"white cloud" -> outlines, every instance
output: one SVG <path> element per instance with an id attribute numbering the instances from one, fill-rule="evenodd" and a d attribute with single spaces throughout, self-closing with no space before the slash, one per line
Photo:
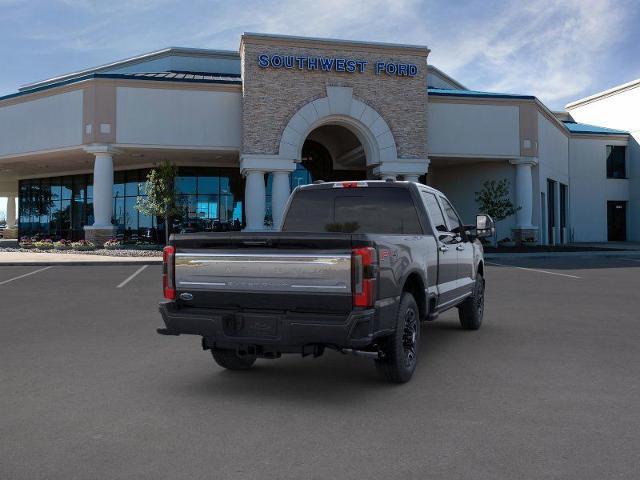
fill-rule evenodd
<path id="1" fill-rule="evenodd" d="M 4 9 L 22 17 L 11 21 L 30 25 L 30 30 L 22 29 L 21 38 L 38 43 L 38 52 L 63 57 L 70 53 L 54 74 L 87 65 L 75 65 L 89 58 L 100 63 L 172 45 L 230 49 L 237 49 L 241 32 L 246 31 L 404 43 L 426 44 L 433 50 L 428 60 L 471 88 L 533 94 L 556 107 L 569 100 L 594 91 L 594 87 L 608 72 L 599 60 L 611 57 L 607 54 L 619 41 L 633 34 L 635 26 L 629 24 L 637 7 L 631 0 L 529 0 L 498 0 L 491 2 L 436 0 L 270 0 L 219 1 L 205 0 L 184 1 L 172 0 L 56 0 L 43 10 L 27 9 L 28 2 L 21 2 L 22 9 Z"/>
<path id="2" fill-rule="evenodd" d="M 497 18 L 465 23 L 463 35 L 452 42 L 439 37 L 435 42 L 433 60 L 442 68 L 461 77 L 461 81 L 472 88 L 500 91 L 535 94 L 545 102 L 559 106 L 567 99 L 576 98 L 594 86 L 599 59 L 608 50 L 613 48 L 623 35 L 628 10 L 616 2 L 609 0 L 568 0 L 561 2 L 547 0 L 530 3 L 514 2 L 507 5 Z"/>

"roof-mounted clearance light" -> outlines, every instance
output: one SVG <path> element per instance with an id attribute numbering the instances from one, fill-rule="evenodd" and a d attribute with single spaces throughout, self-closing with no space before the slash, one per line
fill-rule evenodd
<path id="1" fill-rule="evenodd" d="M 368 183 L 364 181 L 345 181 L 341 182 L 338 182 L 334 183 L 333 188 L 351 188 L 368 187 Z"/>

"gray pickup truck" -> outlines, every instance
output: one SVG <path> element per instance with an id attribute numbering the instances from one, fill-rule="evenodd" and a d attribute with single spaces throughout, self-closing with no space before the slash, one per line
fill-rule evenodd
<path id="1" fill-rule="evenodd" d="M 162 335 L 192 334 L 202 336 L 202 345 L 221 366 L 233 370 L 249 369 L 257 358 L 278 358 L 284 353 L 320 356 L 327 347 L 344 353 L 373 358 L 381 376 L 393 382 L 407 382 L 416 368 L 420 343 L 420 321 L 435 319 L 443 311 L 457 306 L 462 327 L 474 330 L 480 327 L 483 316 L 485 282 L 483 252 L 479 237 L 490 235 L 494 231 L 493 221 L 487 215 L 478 215 L 475 225 L 463 225 L 450 202 L 438 191 L 418 183 L 394 181 L 323 182 L 296 188 L 289 199 L 280 231 L 207 233 L 173 235 L 164 252 L 163 286 L 165 299 L 159 307 L 166 327 L 157 330 Z"/>

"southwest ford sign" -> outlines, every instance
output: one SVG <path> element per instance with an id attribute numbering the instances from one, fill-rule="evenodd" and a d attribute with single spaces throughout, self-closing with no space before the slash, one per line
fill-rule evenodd
<path id="1" fill-rule="evenodd" d="M 258 65 L 262 68 L 266 68 L 315 71 L 337 72 L 341 72 L 353 74 L 360 74 L 365 72 L 369 68 L 372 68 L 376 75 L 384 74 L 389 76 L 412 77 L 417 74 L 417 65 L 410 64 L 378 61 L 374 63 L 372 67 L 369 67 L 367 61 L 332 57 L 314 57 L 274 54 L 270 55 L 261 53 L 258 57 Z"/>

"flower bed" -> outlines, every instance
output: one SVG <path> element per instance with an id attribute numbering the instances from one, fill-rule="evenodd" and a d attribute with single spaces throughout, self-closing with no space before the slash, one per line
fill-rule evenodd
<path id="1" fill-rule="evenodd" d="M 72 247 L 72 242 L 68 240 L 60 240 L 56 242 L 54 242 L 53 247 L 56 251 L 70 250 L 74 247 Z"/>
<path id="2" fill-rule="evenodd" d="M 35 237 L 22 237 L 19 242 L 19 248 L 0 248 L 0 252 L 20 252 L 70 254 L 82 254 L 121 257 L 158 257 L 162 255 L 162 245 L 155 244 L 141 241 L 133 242 L 129 242 L 114 238 L 105 243 L 104 248 L 98 249 L 94 243 L 85 240 L 73 241 L 62 239 L 54 242 L 50 239 L 46 239 Z"/>
<path id="3" fill-rule="evenodd" d="M 89 241 L 83 240 L 79 240 L 79 241 L 70 243 L 73 250 L 82 251 L 92 251 L 96 249 L 96 248 L 95 244 Z"/>
<path id="4" fill-rule="evenodd" d="M 54 248 L 54 246 L 53 242 L 49 239 L 45 240 L 40 240 L 33 242 L 33 247 L 42 250 L 50 250 Z"/>

